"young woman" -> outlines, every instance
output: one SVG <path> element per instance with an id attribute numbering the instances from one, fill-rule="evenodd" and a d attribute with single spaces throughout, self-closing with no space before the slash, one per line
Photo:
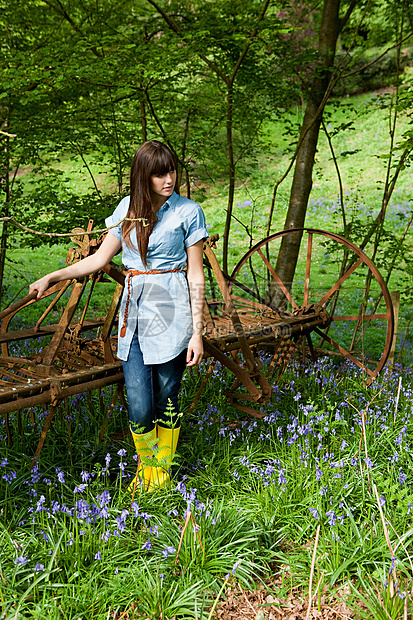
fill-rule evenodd
<path id="1" fill-rule="evenodd" d="M 121 201 L 111 217 L 105 220 L 110 231 L 97 252 L 73 265 L 47 275 L 30 285 L 30 292 L 37 290 L 39 300 L 50 284 L 69 278 L 79 278 L 95 272 L 105 266 L 119 250 L 123 250 L 122 260 L 127 272 L 119 319 L 118 357 L 122 360 L 129 405 L 130 428 L 137 452 L 141 458 L 136 481 L 144 488 L 163 486 L 169 481 L 169 467 L 176 449 L 179 434 L 178 393 L 185 366 L 198 365 L 203 356 L 202 329 L 202 315 L 204 295 L 203 240 L 208 237 L 203 211 L 199 205 L 177 194 L 177 162 L 173 153 L 159 141 L 147 141 L 137 150 L 132 163 L 130 179 L 130 195 Z M 149 465 L 157 444 L 157 468 Z M 165 413 L 171 403 L 174 411 L 172 418 Z"/>

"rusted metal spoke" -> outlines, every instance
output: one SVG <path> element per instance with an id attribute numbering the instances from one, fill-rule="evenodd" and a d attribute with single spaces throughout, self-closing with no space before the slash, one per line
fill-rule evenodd
<path id="1" fill-rule="evenodd" d="M 363 263 L 363 258 L 359 258 L 343 275 L 323 297 L 319 302 L 320 305 L 324 305 L 329 298 L 338 290 L 346 279 L 348 279 L 351 274 L 357 269 L 359 265 Z"/>
<path id="2" fill-rule="evenodd" d="M 260 256 L 274 279 L 294 309 L 298 309 L 298 306 L 287 289 L 270 263 L 267 259 L 262 252 L 258 247 L 257 252 Z"/>
<path id="3" fill-rule="evenodd" d="M 385 314 L 366 314 L 362 315 L 358 314 L 356 315 L 352 315 L 334 316 L 331 321 L 357 321 L 362 317 L 363 321 L 369 322 L 376 319 L 381 319 L 381 320 L 390 318 L 390 313 L 388 312 Z"/>
<path id="4" fill-rule="evenodd" d="M 308 303 L 309 295 L 309 284 L 310 278 L 311 262 L 312 248 L 313 238 L 313 234 L 310 232 L 308 236 L 307 252 L 306 269 L 305 273 L 304 290 L 303 304 L 305 307 Z"/>
<path id="5" fill-rule="evenodd" d="M 364 364 L 359 360 L 351 353 L 332 339 L 332 338 L 322 332 L 319 328 L 315 328 L 315 331 L 326 341 L 344 356 L 351 360 L 355 364 L 360 368 L 366 372 L 372 377 L 376 375 L 373 372 Z"/>
<path id="6" fill-rule="evenodd" d="M 316 354 L 310 334 L 307 334 L 306 337 L 307 342 L 309 347 L 310 353 L 313 363 L 316 363 L 317 361 L 317 354 Z"/>
<path id="7" fill-rule="evenodd" d="M 225 278 L 229 283 L 229 288 L 230 293 L 232 290 L 232 285 L 235 285 L 260 303 L 268 307 L 266 303 L 264 298 L 244 284 L 232 276 L 227 275 L 229 274 L 224 274 Z"/>

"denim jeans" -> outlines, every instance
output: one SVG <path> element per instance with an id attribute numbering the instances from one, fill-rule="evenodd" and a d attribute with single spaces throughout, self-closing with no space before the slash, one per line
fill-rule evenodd
<path id="1" fill-rule="evenodd" d="M 132 429 L 136 429 L 140 433 L 150 432 L 155 427 L 155 421 L 159 421 L 166 427 L 171 421 L 175 427 L 179 426 L 178 407 L 178 394 L 183 373 L 186 366 L 186 350 L 182 351 L 176 358 L 161 364 L 145 365 L 136 331 L 131 343 L 127 361 L 123 361 L 123 367 L 129 407 L 129 417 Z M 173 418 L 165 415 L 169 399 L 172 403 L 175 411 Z"/>

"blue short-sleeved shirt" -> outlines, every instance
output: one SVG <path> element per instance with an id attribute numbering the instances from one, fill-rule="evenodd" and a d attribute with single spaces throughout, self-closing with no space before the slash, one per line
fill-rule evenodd
<path id="1" fill-rule="evenodd" d="M 193 332 L 192 318 L 186 273 L 182 271 L 187 262 L 186 248 L 209 236 L 205 223 L 204 213 L 198 204 L 174 192 L 157 213 L 157 222 L 149 239 L 147 254 L 147 268 L 143 265 L 138 249 L 135 228 L 131 233 L 130 239 L 134 247 L 130 248 L 122 242 L 121 227 L 120 223 L 127 215 L 129 207 L 129 196 L 121 201 L 112 215 L 106 219 L 106 226 L 118 225 L 108 231 L 122 243 L 123 254 L 122 259 L 124 266 L 129 270 L 143 271 L 181 269 L 171 273 L 136 275 L 130 278 L 130 295 L 125 336 L 120 338 L 120 328 L 123 324 L 127 294 L 127 281 L 122 298 L 119 318 L 118 357 L 125 362 L 128 358 L 130 344 L 136 329 L 145 364 L 161 364 L 174 358 L 186 348 Z"/>

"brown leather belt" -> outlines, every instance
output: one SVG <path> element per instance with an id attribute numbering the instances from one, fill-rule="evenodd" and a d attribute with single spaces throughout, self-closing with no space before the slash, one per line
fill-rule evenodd
<path id="1" fill-rule="evenodd" d="M 165 270 L 154 270 L 146 271 L 132 270 L 128 270 L 127 280 L 127 284 L 128 290 L 126 303 L 125 308 L 124 319 L 122 327 L 120 331 L 120 337 L 124 338 L 126 334 L 126 328 L 128 313 L 131 292 L 130 288 L 131 282 L 131 277 L 137 275 L 158 274 L 176 272 L 183 270 L 180 268 L 175 269 Z"/>

